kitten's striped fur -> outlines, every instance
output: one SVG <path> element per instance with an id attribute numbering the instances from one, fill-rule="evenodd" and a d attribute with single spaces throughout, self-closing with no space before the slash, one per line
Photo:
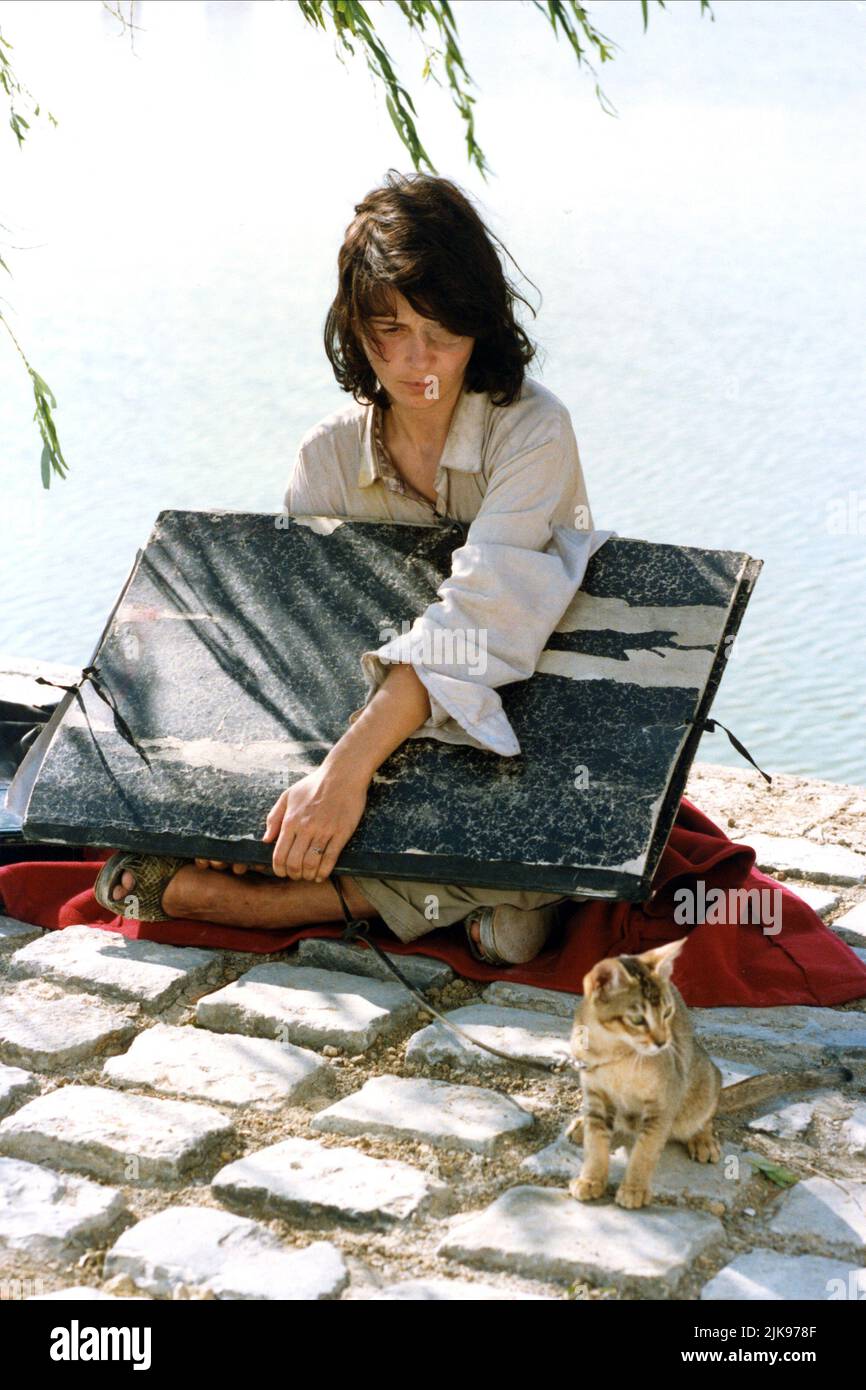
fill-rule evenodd
<path id="1" fill-rule="evenodd" d="M 686 937 L 638 955 L 626 955 L 600 960 L 586 976 L 571 1035 L 571 1052 L 583 1064 L 583 1108 L 567 1132 L 574 1143 L 584 1142 L 584 1161 L 580 1176 L 572 1180 L 569 1191 L 581 1201 L 604 1196 L 614 1134 L 630 1143 L 629 1164 L 614 1198 L 620 1206 L 638 1208 L 651 1201 L 651 1181 L 662 1150 L 670 1138 L 682 1141 L 695 1162 L 717 1162 L 722 1154 L 712 1126 L 716 1113 L 728 1113 L 788 1091 L 851 1081 L 852 1073 L 844 1067 L 756 1076 L 721 1090 L 722 1074 L 694 1033 L 686 1004 L 671 980 L 674 961 L 686 942 Z"/>

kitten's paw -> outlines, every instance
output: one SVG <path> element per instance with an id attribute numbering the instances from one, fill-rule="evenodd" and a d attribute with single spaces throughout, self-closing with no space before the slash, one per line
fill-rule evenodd
<path id="1" fill-rule="evenodd" d="M 687 1146 L 690 1157 L 696 1162 L 705 1163 L 713 1163 L 718 1162 L 721 1156 L 721 1148 L 714 1134 L 701 1133 L 694 1136 L 687 1141 Z"/>
<path id="2" fill-rule="evenodd" d="M 571 1180 L 569 1187 L 570 1195 L 581 1201 L 595 1200 L 605 1195 L 607 1185 L 606 1180 L 599 1178 L 585 1178 L 580 1176 Z"/>
<path id="3" fill-rule="evenodd" d="M 639 1208 L 650 1203 L 651 1199 L 651 1192 L 649 1186 L 645 1184 L 622 1182 L 615 1195 L 615 1202 L 623 1207 L 631 1209 Z"/>
<path id="4" fill-rule="evenodd" d="M 583 1116 L 579 1113 L 572 1121 L 565 1132 L 564 1138 L 574 1144 L 579 1146 L 583 1144 L 584 1130 Z"/>

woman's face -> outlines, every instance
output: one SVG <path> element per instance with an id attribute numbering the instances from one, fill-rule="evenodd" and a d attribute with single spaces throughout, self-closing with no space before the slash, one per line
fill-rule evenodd
<path id="1" fill-rule="evenodd" d="M 393 291 L 395 318 L 374 317 L 369 324 L 375 334 L 383 355 L 379 355 L 375 345 L 362 330 L 360 338 L 364 351 L 380 383 L 393 402 L 418 409 L 431 408 L 439 399 L 450 399 L 459 394 L 475 342 L 473 337 L 454 335 L 441 325 L 418 314 L 399 291 Z"/>

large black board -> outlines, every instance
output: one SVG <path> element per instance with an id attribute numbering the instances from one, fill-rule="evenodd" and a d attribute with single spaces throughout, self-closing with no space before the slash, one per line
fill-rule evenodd
<path id="1" fill-rule="evenodd" d="M 366 695 L 359 654 L 382 644 L 382 629 L 410 622 L 430 604 L 466 531 L 461 523 L 427 526 L 346 520 L 326 534 L 278 514 L 164 511 L 135 563 L 94 654 L 93 664 L 151 765 L 118 732 L 110 710 L 88 680 L 65 697 L 15 777 L 8 805 L 22 817 L 25 837 L 43 842 L 153 850 L 255 863 L 269 863 L 271 849 L 261 842 L 267 812 L 283 788 L 320 763 Z M 365 815 L 338 860 L 337 870 L 378 876 L 644 900 L 668 836 L 703 727 L 761 563 L 742 552 L 710 551 L 613 536 L 591 557 L 583 583 L 528 680 L 498 688 L 522 752 L 512 758 L 427 737 L 408 739 L 383 763 L 370 787 Z"/>

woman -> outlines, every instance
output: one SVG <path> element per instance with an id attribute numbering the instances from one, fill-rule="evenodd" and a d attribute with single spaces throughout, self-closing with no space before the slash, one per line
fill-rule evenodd
<path id="1" fill-rule="evenodd" d="M 339 288 L 325 324 L 325 347 L 337 380 L 354 402 L 317 424 L 302 439 L 284 505 L 299 518 L 372 519 L 432 524 L 470 522 L 466 543 L 454 552 L 451 575 L 410 632 L 361 655 L 368 696 L 322 764 L 283 793 L 268 815 L 264 842 L 273 844 L 272 877 L 242 877 L 248 865 L 233 865 L 234 879 L 221 862 L 134 855 L 114 855 L 101 872 L 95 893 L 102 905 L 144 921 L 180 916 L 246 927 L 281 927 L 339 919 L 344 907 L 331 872 L 364 813 L 368 787 L 377 768 L 407 737 L 433 737 L 513 757 L 521 751 L 495 687 L 531 677 L 544 646 L 582 581 L 588 558 L 611 533 L 594 530 L 569 412 L 551 392 L 524 374 L 536 351 L 513 316 L 516 298 L 487 229 L 465 195 L 446 179 L 394 172 L 357 206 L 339 254 Z M 490 964 L 525 963 L 545 945 L 559 902 L 581 900 L 545 893 L 341 875 L 339 882 L 354 916 L 379 915 L 403 942 L 464 920 L 472 954 Z M 463 638 L 460 651 L 483 649 L 481 662 L 435 659 L 442 633 Z"/>

